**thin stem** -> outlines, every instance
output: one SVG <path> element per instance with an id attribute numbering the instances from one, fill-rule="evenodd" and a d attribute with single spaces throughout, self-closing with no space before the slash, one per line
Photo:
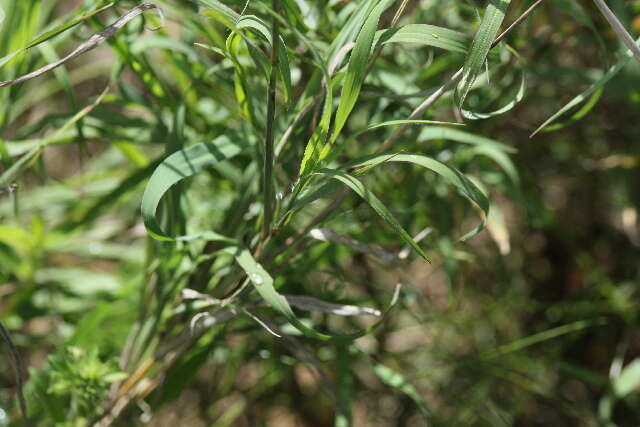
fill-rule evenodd
<path id="1" fill-rule="evenodd" d="M 640 48 L 615 15 L 606 4 L 603 0 L 594 0 L 594 2 L 613 29 L 622 40 L 627 47 L 631 50 L 637 60 L 640 61 Z"/>
<path id="2" fill-rule="evenodd" d="M 275 153 L 276 157 L 280 154 L 285 145 L 292 133 L 295 129 L 302 121 L 306 115 L 310 112 L 317 103 L 320 98 L 318 97 L 308 102 L 296 116 L 283 135 L 276 146 Z"/>
<path id="3" fill-rule="evenodd" d="M 0 336 L 8 348 L 11 356 L 16 379 L 17 393 L 20 410 L 25 422 L 27 421 L 27 411 L 26 400 L 24 396 L 23 387 L 24 383 L 23 378 L 24 368 L 23 361 L 8 331 L 0 321 Z"/>
<path id="4" fill-rule="evenodd" d="M 395 13 L 390 25 L 390 28 L 394 28 L 397 24 L 402 15 L 406 9 L 408 4 L 409 0 L 404 0 L 399 6 Z M 368 63 L 365 75 L 368 75 L 377 59 L 382 51 L 383 45 L 379 44 L 376 48 Z M 355 46 L 355 43 L 352 45 Z"/>
<path id="5" fill-rule="evenodd" d="M 276 98 L 276 88 L 278 63 L 279 33 L 279 22 L 275 17 L 273 20 L 272 43 L 271 58 L 271 72 L 268 93 L 267 116 L 265 140 L 264 153 L 264 173 L 263 192 L 264 212 L 262 232 L 262 239 L 265 240 L 269 235 L 273 218 L 274 198 L 273 177 L 274 155 L 274 129 Z M 273 9 L 277 13 L 278 0 L 273 0 Z"/>
<path id="6" fill-rule="evenodd" d="M 407 6 L 410 0 L 404 0 L 398 8 L 391 22 L 390 28 L 394 28 L 396 26 L 399 20 L 406 9 Z"/>

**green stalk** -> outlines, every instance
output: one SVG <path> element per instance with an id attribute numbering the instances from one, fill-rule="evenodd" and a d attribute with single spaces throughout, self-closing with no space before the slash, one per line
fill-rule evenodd
<path id="1" fill-rule="evenodd" d="M 269 84 L 268 95 L 266 131 L 265 137 L 264 156 L 263 196 L 264 200 L 264 214 L 262 232 L 263 241 L 267 238 L 270 232 L 273 219 L 274 196 L 273 179 L 274 147 L 274 129 L 276 98 L 276 88 L 278 64 L 278 59 L 279 23 L 275 16 L 273 22 L 271 58 L 271 72 Z M 278 0 L 273 0 L 273 10 L 277 13 Z"/>

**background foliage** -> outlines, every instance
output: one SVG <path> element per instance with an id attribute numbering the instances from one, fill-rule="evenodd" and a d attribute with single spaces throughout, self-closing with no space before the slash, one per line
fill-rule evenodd
<path id="1" fill-rule="evenodd" d="M 28 81 L 0 87 L 0 318 L 28 370 L 25 388 L 28 422 L 19 414 L 19 376 L 7 341 L 0 373 L 0 425 L 265 425 L 568 425 L 636 425 L 640 415 L 640 337 L 638 303 L 640 280 L 640 165 L 640 66 L 591 1 L 544 1 L 489 52 L 494 38 L 535 2 L 415 0 L 158 1 L 153 6 L 133 1 L 0 1 L 0 81 L 10 81 L 70 55 L 63 65 Z M 613 0 L 609 6 L 634 37 L 640 36 L 640 1 Z M 487 229 L 465 241 L 459 239 L 483 219 L 490 200 Z M 419 110 L 463 66 L 460 85 L 446 85 L 425 111 Z M 108 39 L 90 38 L 124 16 Z M 559 110 L 564 113 L 531 139 L 530 135 Z M 97 47 L 76 57 L 74 50 L 88 41 Z M 329 335 L 361 333 L 355 341 Z"/>

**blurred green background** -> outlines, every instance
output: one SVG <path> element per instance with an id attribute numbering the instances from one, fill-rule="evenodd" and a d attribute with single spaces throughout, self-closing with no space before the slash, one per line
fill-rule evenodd
<path id="1" fill-rule="evenodd" d="M 632 59 L 588 105 L 590 110 L 571 118 L 580 107 L 561 117 L 562 128 L 529 136 L 540 124 L 603 75 L 618 60 L 621 47 L 616 36 L 590 0 L 546 1 L 506 39 L 521 58 L 490 58 L 490 84 L 471 93 L 469 104 L 486 111 L 505 104 L 524 71 L 527 89 L 524 99 L 503 115 L 471 121 L 455 130 L 503 143 L 496 154 L 442 135 L 428 126 L 412 128 L 395 148 L 425 154 L 455 167 L 476 179 L 493 204 L 488 229 L 463 244 L 454 237 L 476 225 L 477 213 L 442 180 L 422 170 L 389 165 L 364 180 L 412 235 L 428 230 L 421 243 L 432 263 L 411 255 L 397 265 L 347 247 L 305 237 L 301 246 L 267 268 L 285 292 L 383 309 L 397 284 L 403 284 L 399 303 L 377 331 L 347 348 L 299 337 L 294 345 L 272 335 L 246 316 L 237 316 L 150 367 L 112 423 L 124 426 L 332 426 L 335 409 L 325 381 L 348 393 L 355 426 L 561 426 L 640 425 L 640 64 Z M 158 32 L 146 29 L 161 23 L 152 11 L 130 22 L 108 41 L 54 71 L 23 84 L 0 88 L 0 149 L 3 177 L 35 148 L 43 148 L 0 188 L 0 316 L 29 370 L 25 391 L 32 425 L 83 426 L 97 420 L 130 376 L 200 311 L 181 300 L 180 289 L 189 288 L 221 298 L 233 279 L 224 279 L 234 269 L 218 259 L 195 269 L 187 262 L 214 250 L 201 244 L 170 249 L 148 238 L 138 209 L 146 181 L 165 153 L 224 134 L 259 144 L 261 137 L 251 119 L 264 120 L 267 80 L 244 49 L 239 57 L 246 71 L 247 101 L 238 93 L 238 77 L 230 60 L 193 43 L 223 47 L 229 30 L 198 13 L 201 3 L 185 0 L 161 0 L 166 20 Z M 393 45 L 385 48 L 372 67 L 346 131 L 350 135 L 375 122 L 402 119 L 464 63 L 464 55 L 434 49 Z M 191 180 L 176 205 L 183 220 L 163 223 L 170 228 L 210 229 L 249 240 L 260 213 L 258 150 Z M 294 99 L 303 99 L 315 67 L 309 45 L 324 53 L 362 1 L 301 0 L 297 2 L 305 21 L 283 28 L 292 67 Z M 25 1 L 1 0 L 0 57 L 13 53 L 47 30 L 109 3 L 97 0 Z M 56 60 L 140 3 L 123 0 L 15 58 L 0 67 L 0 81 L 10 80 Z M 351 196 L 322 226 L 394 254 L 404 247 L 373 211 Z M 484 1 L 410 0 L 399 24 L 423 23 L 448 27 L 473 37 Z M 295 175 L 318 110 L 296 127 L 278 160 L 277 191 L 285 194 Z M 18 386 L 8 346 L 4 346 L 0 375 L 0 425 L 21 425 L 16 396 Z M 374 152 L 390 131 L 383 127 L 358 138 L 337 156 L 341 163 Z M 612 0 L 609 5 L 635 38 L 640 35 L 640 1 Z M 460 122 L 451 93 L 426 112 L 425 119 Z M 314 314 L 309 320 L 336 330 L 355 330 L 369 321 Z M 286 106 L 279 86 L 276 142 L 283 134 L 302 104 Z M 252 0 L 244 11 L 270 22 L 270 2 Z M 505 23 L 512 22 L 532 1 L 512 0 Z M 321 208 L 315 206 L 297 216 L 290 228 L 300 230 Z M 78 121 L 74 115 L 93 103 L 108 84 L 108 93 Z M 387 28 L 392 20 L 395 4 L 382 16 L 380 28 Z M 246 1 L 223 1 L 240 14 Z"/>

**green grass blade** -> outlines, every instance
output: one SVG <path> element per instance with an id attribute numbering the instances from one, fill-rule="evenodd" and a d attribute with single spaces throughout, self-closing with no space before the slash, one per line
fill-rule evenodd
<path id="1" fill-rule="evenodd" d="M 284 87 L 284 99 L 286 104 L 289 105 L 293 100 L 293 89 L 291 73 L 291 68 L 287 48 L 285 43 L 282 37 L 278 37 L 278 65 L 280 77 L 283 83 Z"/>
<path id="2" fill-rule="evenodd" d="M 158 240 L 171 241 L 178 239 L 167 235 L 156 219 L 156 212 L 161 200 L 173 185 L 215 164 L 231 158 L 240 153 L 242 149 L 238 144 L 231 142 L 227 137 L 221 137 L 210 143 L 200 143 L 176 152 L 165 159 L 153 173 L 145 190 L 142 201 L 141 210 L 145 225 L 150 235 Z"/>
<path id="3" fill-rule="evenodd" d="M 5 188 L 12 184 L 14 180 L 22 171 L 26 169 L 29 165 L 41 152 L 42 148 L 40 147 L 35 147 L 29 151 L 25 154 L 0 175 L 0 188 Z"/>
<path id="4" fill-rule="evenodd" d="M 489 157 L 501 167 L 510 178 L 514 184 L 518 185 L 520 181 L 518 170 L 508 155 L 508 153 L 514 153 L 518 150 L 492 139 L 459 130 L 442 127 L 427 127 L 419 134 L 419 141 L 425 141 L 443 139 L 473 145 L 473 152 Z"/>
<path id="5" fill-rule="evenodd" d="M 353 425 L 352 415 L 353 387 L 352 369 L 351 362 L 350 345 L 343 343 L 337 343 L 335 347 L 337 368 L 336 371 L 336 386 L 338 405 L 335 420 L 334 427 L 348 427 Z"/>
<path id="6" fill-rule="evenodd" d="M 620 375 L 612 381 L 612 387 L 613 391 L 618 398 L 624 397 L 640 386 L 640 358 L 637 358 L 626 365 L 620 373 Z"/>
<path id="7" fill-rule="evenodd" d="M 393 0 L 382 0 L 372 11 L 367 18 L 358 35 L 350 59 L 336 115 L 335 123 L 330 145 L 337 139 L 355 105 L 363 83 L 371 53 L 374 39 L 381 14 L 393 3 Z"/>
<path id="8" fill-rule="evenodd" d="M 9 186 L 13 181 L 22 171 L 28 167 L 31 162 L 38 158 L 45 147 L 57 139 L 66 132 L 69 128 L 77 123 L 99 105 L 109 89 L 108 86 L 97 98 L 93 103 L 85 107 L 68 120 L 65 124 L 52 135 L 41 141 L 25 154 L 8 169 L 4 171 L 0 177 L 0 188 Z"/>
<path id="9" fill-rule="evenodd" d="M 368 126 L 365 130 L 359 133 L 359 134 L 375 129 L 383 127 L 392 126 L 398 126 L 407 124 L 424 125 L 440 125 L 461 126 L 465 125 L 461 123 L 426 120 L 392 120 L 389 121 L 378 123 Z"/>
<path id="10" fill-rule="evenodd" d="M 197 1 L 207 8 L 202 10 L 201 13 L 202 14 L 221 23 L 229 28 L 234 29 L 236 24 L 240 18 L 240 15 L 232 9 L 220 2 L 215 0 L 199 0 Z"/>
<path id="11" fill-rule="evenodd" d="M 564 325 L 541 332 L 515 341 L 504 345 L 482 354 L 481 358 L 486 359 L 490 359 L 521 350 L 535 344 L 567 334 L 583 330 L 590 327 L 604 324 L 604 319 L 599 319 L 597 320 L 583 320 Z"/>
<path id="12" fill-rule="evenodd" d="M 321 160 L 327 157 L 333 144 L 337 139 L 349 116 L 354 107 L 361 89 L 371 53 L 378 23 L 381 15 L 393 2 L 392 0 L 384 0 L 374 7 L 361 28 L 352 51 L 339 103 L 332 135 L 328 143 L 329 129 L 331 124 L 333 97 L 332 93 L 333 85 L 329 76 L 325 75 L 326 84 L 328 88 L 326 96 L 322 119 L 318 128 L 307 144 L 300 169 L 300 176 L 313 172 Z"/>
<path id="13" fill-rule="evenodd" d="M 519 103 L 523 100 L 526 90 L 526 74 L 524 69 L 520 69 L 520 77 L 517 91 L 513 95 L 505 105 L 493 111 L 483 113 L 466 109 L 463 105 L 460 105 L 460 111 L 463 117 L 473 120 L 485 119 L 506 113 L 514 108 Z M 520 60 L 519 54 L 517 59 Z"/>
<path id="14" fill-rule="evenodd" d="M 575 97 L 543 123 L 529 136 L 532 137 L 543 130 L 559 117 L 578 105 L 582 103 L 594 94 L 598 92 L 629 63 L 633 55 L 630 50 L 626 50 L 621 59 L 607 70 L 606 73 L 588 88 L 580 94 Z M 640 38 L 635 41 L 640 44 Z M 580 115 L 583 116 L 585 113 Z"/>
<path id="15" fill-rule="evenodd" d="M 490 138 L 456 129 L 453 129 L 445 127 L 433 126 L 435 127 L 425 127 L 420 134 L 419 139 L 423 140 L 446 139 L 462 143 L 485 147 L 489 147 L 509 153 L 514 153 L 518 150 L 512 147 Z"/>
<path id="16" fill-rule="evenodd" d="M 26 46 L 25 49 L 28 49 L 33 47 L 52 38 L 61 33 L 72 27 L 77 25 L 110 8 L 115 4 L 113 2 L 94 10 L 85 13 L 48 31 L 41 35 Z"/>
<path id="17" fill-rule="evenodd" d="M 39 36 L 24 47 L 0 59 L 0 68 L 7 64 L 11 59 L 23 52 L 42 43 L 75 26 L 112 7 L 115 3 L 110 3 L 105 6 L 85 13 L 69 21 L 55 27 Z"/>
<path id="18" fill-rule="evenodd" d="M 489 0 L 484 16 L 479 29 L 470 47 L 468 56 L 464 65 L 462 78 L 457 88 L 456 92 L 457 102 L 461 108 L 478 75 L 481 73 L 488 54 L 504 19 L 510 0 Z"/>
<path id="19" fill-rule="evenodd" d="M 321 333 L 307 326 L 297 318 L 286 298 L 282 295 L 278 293 L 274 286 L 274 281 L 270 274 L 256 261 L 248 250 L 240 247 L 231 247 L 224 250 L 229 254 L 233 255 L 238 263 L 243 269 L 256 290 L 269 305 L 286 318 L 288 322 L 306 336 L 323 341 L 331 341 L 346 342 L 355 340 L 374 331 L 384 320 L 389 311 L 394 307 L 398 299 L 399 293 L 399 287 L 397 287 L 391 302 L 386 311 L 382 314 L 381 319 L 372 326 L 356 333 L 348 335 Z"/>
<path id="20" fill-rule="evenodd" d="M 373 369 L 380 380 L 385 384 L 403 393 L 411 399 L 416 405 L 422 416 L 425 421 L 429 419 L 429 413 L 421 396 L 412 384 L 401 374 L 379 363 L 375 363 Z"/>
<path id="21" fill-rule="evenodd" d="M 453 52 L 466 53 L 471 39 L 465 34 L 449 29 L 432 25 L 420 24 L 411 24 L 402 27 L 379 31 L 376 34 L 377 44 L 380 43 L 384 45 L 393 43 L 414 44 L 439 48 Z"/>
<path id="22" fill-rule="evenodd" d="M 327 57 L 329 58 L 328 63 L 331 63 L 340 50 L 356 38 L 361 28 L 363 23 L 369 15 L 375 6 L 378 0 L 363 0 L 360 3 L 333 41 L 328 51 Z"/>
<path id="23" fill-rule="evenodd" d="M 318 126 L 306 146 L 300 168 L 300 176 L 303 176 L 313 171 L 316 167 L 320 159 L 321 146 L 326 142 L 331 124 L 331 121 L 333 109 L 333 85 L 331 81 L 327 82 L 328 89 L 325 94 L 325 100 L 322 117 Z"/>
<path id="24" fill-rule="evenodd" d="M 562 129 L 580 120 L 590 113 L 593 108 L 597 105 L 604 92 L 604 85 L 592 93 L 584 104 L 579 110 L 572 114 L 570 118 L 562 122 L 548 125 L 544 128 L 539 130 L 541 132 L 550 132 Z"/>
<path id="25" fill-rule="evenodd" d="M 474 229 L 462 236 L 460 240 L 464 241 L 474 236 L 484 229 L 490 209 L 490 203 L 486 196 L 472 181 L 459 171 L 429 157 L 422 155 L 399 153 L 394 154 L 385 154 L 375 155 L 350 163 L 348 167 L 359 168 L 362 172 L 370 170 L 371 166 L 376 166 L 388 162 L 405 162 L 412 163 L 430 170 L 441 176 L 449 183 L 457 187 L 462 194 L 480 208 L 483 213 L 483 217 L 481 223 Z M 413 243 L 412 247 L 417 246 L 410 237 L 410 243 Z"/>
<path id="26" fill-rule="evenodd" d="M 271 231 L 272 222 L 274 213 L 274 182 L 273 177 L 274 157 L 274 138 L 276 114 L 277 72 L 279 57 L 280 25 L 278 20 L 274 17 L 272 26 L 271 47 L 271 53 L 270 60 L 271 72 L 269 78 L 267 98 L 267 111 L 265 127 L 266 129 L 265 136 L 263 166 L 263 222 L 262 227 L 263 239 L 266 239 Z M 277 6 L 274 0 L 273 7 Z"/>
<path id="27" fill-rule="evenodd" d="M 288 54 L 286 45 L 282 37 L 278 35 L 278 48 L 277 52 L 278 56 L 277 67 L 285 89 L 285 101 L 287 104 L 291 102 L 292 96 L 292 87 L 291 74 Z M 272 33 L 268 25 L 262 20 L 255 16 L 252 15 L 248 16 L 244 16 L 238 20 L 236 26 L 238 30 L 246 28 L 255 30 L 258 33 L 270 44 L 270 48 L 272 49 L 273 39 Z"/>
<path id="28" fill-rule="evenodd" d="M 327 169 L 320 169 L 317 174 L 330 177 L 343 183 L 368 203 L 381 218 L 390 225 L 393 230 L 398 234 L 402 241 L 410 246 L 422 257 L 428 261 L 427 257 L 423 249 L 415 243 L 413 239 L 402 227 L 382 202 L 371 192 L 366 188 L 364 184 L 354 177 L 343 171 Z"/>

